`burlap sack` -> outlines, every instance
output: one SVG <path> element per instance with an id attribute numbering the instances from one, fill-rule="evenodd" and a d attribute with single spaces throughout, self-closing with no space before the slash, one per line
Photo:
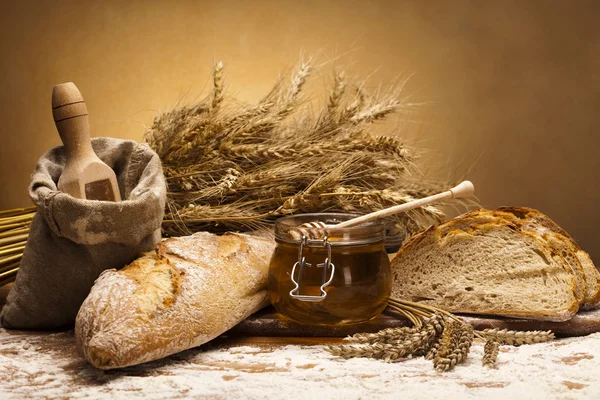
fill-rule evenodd
<path id="1" fill-rule="evenodd" d="M 41 157 L 32 178 L 28 193 L 39 209 L 34 218 L 16 281 L 7 298 L 7 302 L 0 315 L 0 322 L 4 328 L 54 328 L 73 324 L 80 306 L 88 294 L 95 280 L 104 269 L 121 268 L 135 259 L 141 252 L 153 249 L 160 240 L 160 227 L 164 212 L 166 193 L 165 183 L 159 158 L 147 145 L 130 141 L 106 138 L 97 138 L 92 140 L 93 149 L 100 158 L 115 171 L 123 202 L 110 202 L 76 199 L 57 190 L 57 183 L 65 162 L 63 146 L 53 148 Z"/>

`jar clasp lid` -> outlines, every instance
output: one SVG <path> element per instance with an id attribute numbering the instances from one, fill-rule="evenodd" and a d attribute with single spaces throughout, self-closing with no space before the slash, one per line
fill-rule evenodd
<path id="1" fill-rule="evenodd" d="M 319 302 L 326 298 L 327 292 L 323 289 L 332 282 L 334 276 L 335 268 L 334 264 L 331 261 L 331 244 L 326 236 L 321 240 L 310 240 L 304 235 L 300 244 L 298 260 L 294 265 L 291 274 L 291 279 L 295 286 L 289 293 L 292 298 L 302 301 L 311 302 Z M 327 257 L 324 263 L 317 264 L 317 268 L 323 268 L 322 283 L 320 287 L 320 295 L 316 296 L 304 295 L 299 294 L 299 288 L 303 270 L 305 266 L 310 267 L 313 265 L 308 263 L 303 255 L 304 246 L 308 246 L 310 244 L 320 244 L 327 248 Z M 295 281 L 295 272 L 297 267 L 299 267 L 298 277 Z M 329 268 L 331 272 L 328 279 L 327 277 Z"/>

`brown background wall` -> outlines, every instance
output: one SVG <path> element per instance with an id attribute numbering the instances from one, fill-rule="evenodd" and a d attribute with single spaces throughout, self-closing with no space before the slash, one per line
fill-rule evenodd
<path id="1" fill-rule="evenodd" d="M 541 209 L 566 228 L 600 264 L 600 216 L 597 211 L 600 201 L 598 147 L 600 143 L 600 44 L 599 3 L 592 1 L 455 1 L 379 1 L 211 2 L 157 1 L 5 2 L 0 19 L 0 122 L 0 209 L 29 205 L 25 190 L 35 162 L 45 150 L 60 143 L 52 121 L 50 99 L 53 84 L 74 80 L 88 102 L 93 135 L 139 139 L 159 108 L 169 108 L 184 97 L 191 99 L 207 86 L 212 60 L 225 60 L 230 90 L 243 100 L 254 101 L 267 91 L 283 68 L 292 66 L 302 51 L 325 58 L 347 54 L 332 64 L 349 66 L 350 75 L 366 75 L 378 69 L 372 82 L 388 82 L 400 73 L 414 73 L 407 90 L 426 102 L 407 131 L 421 146 L 429 147 L 440 165 L 459 172 L 474 167 L 467 177 L 475 182 L 483 206 L 522 205 Z M 329 79 L 329 67 L 321 75 Z"/>

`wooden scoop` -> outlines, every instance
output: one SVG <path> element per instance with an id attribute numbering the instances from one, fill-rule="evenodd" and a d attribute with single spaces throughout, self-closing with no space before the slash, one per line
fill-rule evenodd
<path id="1" fill-rule="evenodd" d="M 415 200 L 399 205 L 391 207 L 348 220 L 335 225 L 327 225 L 322 222 L 308 222 L 290 230 L 289 233 L 294 240 L 301 240 L 304 235 L 309 239 L 317 239 L 322 238 L 327 234 L 327 230 L 332 228 L 339 229 L 353 227 L 368 222 L 374 221 L 381 218 L 407 211 L 439 201 L 447 199 L 462 198 L 472 197 L 474 193 L 474 185 L 469 181 L 464 181 L 447 191 L 420 199 Z"/>
<path id="2" fill-rule="evenodd" d="M 59 190 L 76 198 L 93 200 L 114 201 L 121 201 L 119 189 L 114 171 L 97 157 L 91 145 L 88 111 L 82 95 L 74 83 L 70 82 L 54 86 L 52 96 L 52 106 L 54 120 L 65 149 L 66 161 L 64 169 L 59 179 L 58 186 Z"/>

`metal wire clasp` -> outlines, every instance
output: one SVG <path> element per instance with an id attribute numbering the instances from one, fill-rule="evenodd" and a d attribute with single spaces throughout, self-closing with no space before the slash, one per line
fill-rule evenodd
<path id="1" fill-rule="evenodd" d="M 334 277 L 335 267 L 333 263 L 331 263 L 331 244 L 326 236 L 321 240 L 311 240 L 304 236 L 303 236 L 300 244 L 298 260 L 294 265 L 291 274 L 291 279 L 295 286 L 289 293 L 292 298 L 302 301 L 311 302 L 319 302 L 326 298 L 327 294 L 323 289 L 330 284 Z M 308 263 L 303 255 L 304 246 L 308 246 L 310 244 L 321 244 L 322 246 L 327 248 L 327 257 L 324 263 L 317 264 L 317 268 L 323 268 L 323 272 L 322 283 L 320 287 L 320 295 L 316 296 L 303 295 L 299 294 L 299 288 L 303 270 L 305 266 L 310 267 L 313 265 Z M 297 266 L 299 269 L 297 280 L 294 277 Z M 327 280 L 328 270 L 331 269 L 330 277 Z"/>

